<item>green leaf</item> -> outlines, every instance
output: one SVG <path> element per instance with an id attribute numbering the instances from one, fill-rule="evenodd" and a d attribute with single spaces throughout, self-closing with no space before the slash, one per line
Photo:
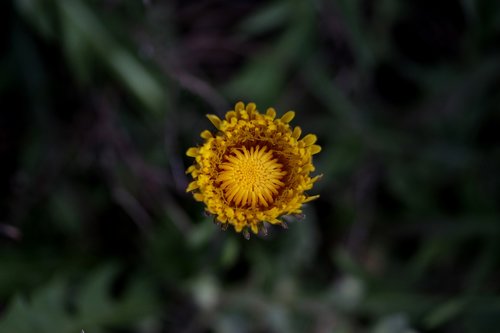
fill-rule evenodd
<path id="1" fill-rule="evenodd" d="M 115 326 L 129 326 L 137 323 L 155 313 L 157 304 L 156 300 L 147 283 L 140 279 L 133 279 L 120 299 L 112 299 L 110 290 L 113 279 L 116 275 L 116 267 L 109 264 L 90 274 L 76 293 L 70 293 L 68 279 L 57 278 L 34 292 L 29 301 L 20 295 L 15 296 L 7 308 L 3 319 L 0 323 L 0 332 L 30 333 L 34 332 L 43 333 L 67 333 L 80 332 L 82 328 L 89 332 L 103 332 L 104 327 Z M 68 306 L 71 297 L 76 297 L 74 311 L 70 311 Z"/>
<path id="2" fill-rule="evenodd" d="M 103 318 L 108 317 L 113 306 L 112 301 L 109 295 L 109 288 L 113 278 L 116 273 L 116 268 L 111 266 L 106 266 L 91 275 L 80 291 L 80 295 L 77 301 L 77 307 L 80 317 L 86 320 L 94 321 L 98 321 Z"/>
<path id="3" fill-rule="evenodd" d="M 389 315 L 391 316 L 384 317 L 376 324 L 372 332 L 375 333 L 416 333 L 416 331 L 412 330 L 409 325 L 407 318 L 401 314 Z"/>
<path id="4" fill-rule="evenodd" d="M 289 2 L 284 2 L 276 1 L 265 7 L 259 10 L 254 14 L 245 19 L 240 25 L 240 30 L 247 33 L 251 35 L 262 33 L 283 25 L 290 16 L 290 12 L 291 10 Z"/>
<path id="5" fill-rule="evenodd" d="M 83 48 L 79 45 L 84 45 L 86 50 L 91 51 L 95 57 L 105 64 L 110 71 L 124 84 L 126 88 L 150 110 L 155 111 L 164 110 L 163 105 L 165 101 L 165 95 L 161 85 L 145 67 L 142 63 L 137 60 L 133 55 L 120 45 L 111 35 L 106 28 L 87 4 L 78 0 L 59 0 L 58 3 L 61 13 L 61 17 L 65 25 L 65 30 L 72 34 L 66 37 L 65 42 L 67 43 L 66 48 L 70 60 Z M 83 67 L 85 62 L 80 55 L 75 60 L 74 65 L 78 73 L 82 74 Z"/>
<path id="6" fill-rule="evenodd" d="M 453 299 L 440 305 L 436 308 L 424 319 L 424 323 L 428 329 L 434 329 L 439 326 L 450 320 L 460 314 L 464 309 L 464 308 L 467 303 L 464 299 Z"/>

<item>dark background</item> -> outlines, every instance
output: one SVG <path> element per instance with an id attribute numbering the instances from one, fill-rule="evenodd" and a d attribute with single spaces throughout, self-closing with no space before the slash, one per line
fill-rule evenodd
<path id="1" fill-rule="evenodd" d="M 496 0 L 431 1 L 361 0 L 189 1 L 19 0 L 0 3 L 0 333 L 85 333 L 240 332 L 334 332 L 338 333 L 497 332 L 500 326 L 500 2 Z M 267 237 L 254 237 L 249 241 L 231 231 L 222 232 L 203 213 L 203 207 L 184 192 L 189 179 L 183 172 L 192 161 L 184 155 L 187 148 L 202 143 L 198 133 L 211 126 L 204 114 L 223 114 L 239 100 L 256 102 L 261 112 L 273 105 L 280 115 L 292 108 L 298 114 L 292 123 L 318 136 L 324 151 L 315 157 L 317 172 L 325 175 L 312 192 L 322 197 L 306 206 L 306 219 L 292 223 L 287 231 L 274 226 Z"/>

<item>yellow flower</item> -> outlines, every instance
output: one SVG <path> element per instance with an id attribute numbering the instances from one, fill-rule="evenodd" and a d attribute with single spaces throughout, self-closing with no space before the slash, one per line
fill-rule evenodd
<path id="1" fill-rule="evenodd" d="M 276 118 L 276 111 L 270 107 L 265 114 L 260 114 L 253 102 L 246 105 L 239 101 L 233 110 L 227 112 L 224 120 L 214 115 L 206 115 L 217 130 L 215 134 L 205 129 L 200 135 L 205 141 L 201 147 L 195 147 L 187 149 L 187 156 L 195 158 L 194 164 L 187 169 L 186 173 L 190 173 L 194 180 L 188 186 L 186 192 L 192 192 L 195 199 L 205 203 L 206 209 L 224 229 L 231 224 L 237 232 L 244 231 L 249 237 L 248 228 L 255 234 L 261 229 L 265 231 L 263 222 L 285 225 L 279 218 L 284 215 L 301 214 L 303 204 L 320 196 L 309 196 L 304 192 L 311 189 L 320 176 L 311 177 L 310 173 L 314 171 L 312 156 L 320 151 L 321 147 L 315 144 L 317 139 L 315 135 L 309 134 L 300 139 L 301 131 L 300 127 L 291 128 L 289 124 L 296 114 L 292 111 L 287 112 L 280 118 Z"/>

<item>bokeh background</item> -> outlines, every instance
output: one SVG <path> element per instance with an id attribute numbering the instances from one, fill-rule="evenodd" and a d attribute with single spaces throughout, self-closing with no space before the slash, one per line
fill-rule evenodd
<path id="1" fill-rule="evenodd" d="M 500 332 L 500 2 L 496 0 L 429 1 L 419 0 L 235 0 L 231 1 L 137 0 L 3 0 L 0 5 L 0 333 L 85 333 L 332 332 L 339 333 Z M 280 115 L 291 109 L 298 112 L 293 124 L 318 135 L 323 152 L 315 157 L 317 172 L 325 175 L 312 192 L 322 197 L 305 208 L 306 218 L 247 241 L 239 233 L 220 231 L 185 190 L 189 180 L 184 171 L 191 161 L 184 150 L 200 143 L 199 132 L 211 126 L 204 114 L 213 113 L 221 116 L 239 100 L 256 102 L 261 111 L 273 105 Z"/>

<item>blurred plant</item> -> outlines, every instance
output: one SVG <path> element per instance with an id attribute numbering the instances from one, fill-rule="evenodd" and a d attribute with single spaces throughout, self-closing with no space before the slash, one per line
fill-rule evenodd
<path id="1" fill-rule="evenodd" d="M 0 2 L 1 47 L 0 58 L 0 186 L 0 331 L 99 332 L 350 332 L 468 332 L 494 332 L 499 325 L 500 224 L 499 81 L 500 75 L 500 1 L 439 1 L 305 1 L 301 0 L 231 1 L 16 0 Z M 303 129 L 317 134 L 323 151 L 314 164 L 325 176 L 314 188 L 322 195 L 305 212 L 309 218 L 285 232 L 270 225 L 269 235 L 247 243 L 232 233 L 217 232 L 184 191 L 188 184 L 184 171 L 191 162 L 182 153 L 194 143 L 193 134 L 205 129 L 203 114 L 216 113 L 221 120 L 230 102 L 241 98 L 286 109 L 293 105 Z M 118 263 L 120 273 L 101 273 L 114 264 Z"/>
<path id="2" fill-rule="evenodd" d="M 83 326 L 88 332 L 102 332 L 104 327 L 115 326 L 120 326 L 124 327 L 144 322 L 151 318 L 157 310 L 157 301 L 151 290 L 144 280 L 137 279 L 125 291 L 121 291 L 122 295 L 117 299 L 111 296 L 111 283 L 116 274 L 116 268 L 108 266 L 91 273 L 76 290 L 66 278 L 58 277 L 46 285 L 41 287 L 31 296 L 29 301 L 20 295 L 15 296 L 12 300 L 8 310 L 4 315 L 0 324 L 0 332 L 30 333 L 35 331 L 41 333 L 58 332 L 65 333 L 80 332 Z M 75 291 L 78 296 L 74 297 Z"/>
<path id="3" fill-rule="evenodd" d="M 47 39 L 60 44 L 73 73 L 83 84 L 90 85 L 94 83 L 97 77 L 93 75 L 100 70 L 99 66 L 104 66 L 108 73 L 127 89 L 129 93 L 138 99 L 146 109 L 159 113 L 163 108 L 165 100 L 164 88 L 145 66 L 128 51 L 121 44 L 108 30 L 109 23 L 98 17 L 88 2 L 79 0 L 20 0 L 14 2 L 19 12 Z"/>

